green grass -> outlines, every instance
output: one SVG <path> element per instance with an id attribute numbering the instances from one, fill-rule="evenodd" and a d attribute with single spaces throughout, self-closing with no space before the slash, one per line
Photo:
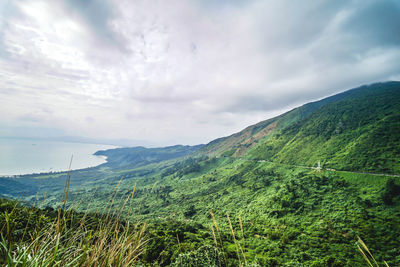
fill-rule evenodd
<path id="1" fill-rule="evenodd" d="M 119 211 L 111 209 L 114 199 L 112 199 L 109 206 L 105 206 L 99 215 L 87 212 L 83 213 L 77 213 L 71 209 L 60 208 L 57 210 L 22 207 L 18 202 L 6 201 L 2 200 L 0 219 L 1 224 L 0 255 L 0 263 L 7 266 L 130 266 L 137 262 L 144 249 L 147 240 L 144 234 L 147 225 L 137 223 L 132 225 L 130 221 L 121 219 L 121 212 L 125 206 L 121 206 Z M 69 187 L 67 182 L 63 199 L 63 207 L 66 206 Z M 131 197 L 125 199 L 123 205 L 127 204 L 132 199 L 134 192 L 132 192 Z"/>

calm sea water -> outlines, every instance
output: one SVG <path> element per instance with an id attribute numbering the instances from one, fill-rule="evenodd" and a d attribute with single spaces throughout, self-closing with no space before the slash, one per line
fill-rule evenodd
<path id="1" fill-rule="evenodd" d="M 93 144 L 77 143 L 61 142 L 37 140 L 7 139 L 0 138 L 0 176 L 25 174 L 45 172 L 56 171 L 63 171 L 68 170 L 72 154 L 73 158 L 71 169 L 78 169 L 96 166 L 105 162 L 107 158 L 100 156 L 95 156 L 92 154 L 99 150 L 115 148 L 115 146 Z"/>

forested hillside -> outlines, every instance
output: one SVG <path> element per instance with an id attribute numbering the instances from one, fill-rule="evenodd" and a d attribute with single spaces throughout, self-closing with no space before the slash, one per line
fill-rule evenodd
<path id="1" fill-rule="evenodd" d="M 400 83 L 384 83 L 358 88 L 336 96 L 337 99 L 323 106 L 308 117 L 297 122 L 282 130 L 267 141 L 262 143 L 249 153 L 250 157 L 264 159 L 293 164 L 313 165 L 319 160 L 326 167 L 344 170 L 349 170 L 392 173 L 400 173 Z"/>
<path id="2" fill-rule="evenodd" d="M 360 252 L 359 247 L 366 253 L 361 238 L 369 248 L 379 265 L 400 266 L 400 258 L 400 167 L 400 82 L 389 82 L 360 87 L 316 102 L 307 104 L 274 118 L 261 122 L 233 135 L 215 140 L 204 146 L 188 147 L 181 146 L 147 150 L 143 148 L 109 150 L 98 153 L 109 156 L 109 163 L 95 168 L 72 172 L 67 204 L 62 197 L 67 173 L 41 175 L 7 179 L 12 190 L 9 195 L 56 208 L 64 207 L 84 212 L 97 213 L 109 204 L 110 210 L 121 212 L 121 218 L 138 224 L 147 223 L 146 233 L 147 241 L 143 252 L 137 260 L 145 265 L 179 266 L 367 266 L 366 261 Z M 35 196 L 30 192 L 23 196 L 24 187 L 14 188 L 12 183 L 27 185 L 41 183 L 40 192 Z M 315 168 L 320 160 L 321 168 Z"/>
<path id="3" fill-rule="evenodd" d="M 238 157 L 246 155 L 248 158 L 300 165 L 315 166 L 318 161 L 328 168 L 363 171 L 394 173 L 400 173 L 400 82 L 389 82 L 364 86 L 315 102 L 302 106 L 275 118 L 261 122 L 233 135 L 210 142 L 199 151 L 207 154 Z"/>
<path id="4" fill-rule="evenodd" d="M 192 146 L 187 146 L 178 145 L 162 148 L 147 148 L 143 147 L 123 148 L 119 148 L 102 151 L 97 151 L 94 155 L 101 155 L 107 157 L 107 166 L 112 166 L 113 168 L 120 167 L 124 167 L 129 166 L 130 168 L 143 166 L 164 161 L 183 157 L 191 154 L 196 151 L 202 147 L 202 145 Z"/>

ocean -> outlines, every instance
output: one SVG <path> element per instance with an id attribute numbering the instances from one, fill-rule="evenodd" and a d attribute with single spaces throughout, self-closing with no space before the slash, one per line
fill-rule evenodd
<path id="1" fill-rule="evenodd" d="M 71 169 L 79 169 L 96 166 L 106 162 L 105 156 L 97 156 L 93 155 L 96 151 L 101 150 L 116 148 L 116 146 L 95 144 L 50 141 L 27 139 L 16 139 L 0 138 L 0 176 L 4 176 L 25 174 L 62 171 L 68 170 L 72 155 L 73 157 Z"/>

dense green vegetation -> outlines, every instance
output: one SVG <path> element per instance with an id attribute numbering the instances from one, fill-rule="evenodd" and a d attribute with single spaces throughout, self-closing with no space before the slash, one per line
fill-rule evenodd
<path id="1" fill-rule="evenodd" d="M 275 118 L 259 123 L 231 136 L 218 139 L 204 146 L 189 147 L 179 146 L 155 149 L 134 148 L 103 151 L 98 154 L 108 155 L 108 163 L 98 167 L 71 172 L 70 189 L 66 207 L 87 214 L 96 214 L 106 207 L 119 212 L 124 221 L 140 225 L 146 222 L 146 247 L 137 260 L 142 264 L 168 266 L 226 266 L 243 265 L 264 266 L 365 266 L 366 262 L 357 246 L 363 247 L 358 238 L 363 239 L 380 265 L 385 261 L 391 266 L 399 266 L 400 260 L 400 177 L 388 174 L 400 174 L 400 83 L 390 82 L 361 87 L 300 107 Z M 57 208 L 64 206 L 63 197 L 66 172 L 4 179 L 0 193 L 8 197 L 21 197 L 24 201 Z M 18 206 L 17 218 L 22 218 L 31 209 Z M 42 214 L 50 223 L 54 217 L 37 209 L 37 214 Z M 38 225 L 36 219 L 29 223 L 29 233 Z M 322 170 L 312 169 L 319 160 L 322 164 Z M 24 238 L 15 237 L 13 242 L 24 242 Z M 25 229 L 22 222 L 14 229 Z M 4 224 L 6 219 L 3 214 L 0 224 Z M 134 189 L 134 197 L 130 199 Z"/>
<path id="2" fill-rule="evenodd" d="M 390 173 L 400 173 L 400 160 L 398 156 L 400 152 L 400 97 L 400 88 L 398 83 L 392 83 L 359 88 L 343 93 L 347 97 L 333 97 L 338 99 L 323 106 L 316 112 L 284 129 L 278 132 L 267 141 L 257 146 L 249 153 L 252 157 L 293 164 L 314 165 L 319 159 L 326 167 L 345 170 L 357 170 Z"/>
<path id="3" fill-rule="evenodd" d="M 215 140 L 201 149 L 201 152 L 211 155 L 244 156 L 256 159 L 299 165 L 315 166 L 319 159 L 324 166 L 336 169 L 391 173 L 400 173 L 400 121 L 400 82 L 387 82 L 358 88 L 315 102 L 302 106 L 275 118 L 259 123 L 231 136 Z"/>
<path id="4" fill-rule="evenodd" d="M 207 172 L 210 159 L 199 163 L 201 167 L 200 172 L 180 176 L 177 172 L 154 184 L 152 180 L 137 180 L 137 193 L 132 203 L 134 218 L 153 223 L 152 242 L 148 247 L 150 257 L 146 254 L 149 261 L 156 260 L 161 264 L 169 264 L 178 259 L 180 254 L 199 250 L 205 245 L 213 245 L 212 229 L 213 221 L 209 214 L 212 210 L 220 229 L 222 241 L 217 240 L 221 251 L 224 247 L 228 263 L 238 264 L 235 245 L 227 216 L 229 215 L 238 241 L 248 262 L 258 263 L 262 266 L 275 262 L 287 265 L 303 264 L 307 266 L 326 266 L 327 262 L 336 263 L 332 266 L 363 266 L 363 258 L 357 253 L 355 242 L 359 235 L 368 244 L 378 260 L 394 264 L 399 260 L 396 248 L 399 246 L 400 216 L 398 193 L 393 192 L 392 185 L 393 178 L 361 174 L 340 173 L 325 171 L 320 173 L 295 167 L 250 161 L 233 162 Z M 127 194 L 130 182 L 120 184 L 120 198 Z M 78 201 L 84 201 L 83 194 L 79 194 Z M 96 192 L 104 197 L 110 196 L 106 193 Z M 390 196 L 390 205 L 386 200 L 386 195 Z M 240 226 L 239 215 L 242 221 L 243 233 Z M 395 185 L 400 184 L 396 177 Z M 115 201 L 116 206 L 122 205 Z M 219 164 L 217 160 L 214 166 Z"/>
<path id="5" fill-rule="evenodd" d="M 125 148 L 121 148 L 111 149 L 103 151 L 97 151 L 94 155 L 100 155 L 107 156 L 107 166 L 118 167 L 122 167 L 128 166 L 131 168 L 143 166 L 148 165 L 152 163 L 156 163 L 171 159 L 183 157 L 191 154 L 203 146 L 202 145 L 194 146 L 187 146 L 177 145 L 169 147 L 161 148 L 147 148 L 141 147 Z"/>

